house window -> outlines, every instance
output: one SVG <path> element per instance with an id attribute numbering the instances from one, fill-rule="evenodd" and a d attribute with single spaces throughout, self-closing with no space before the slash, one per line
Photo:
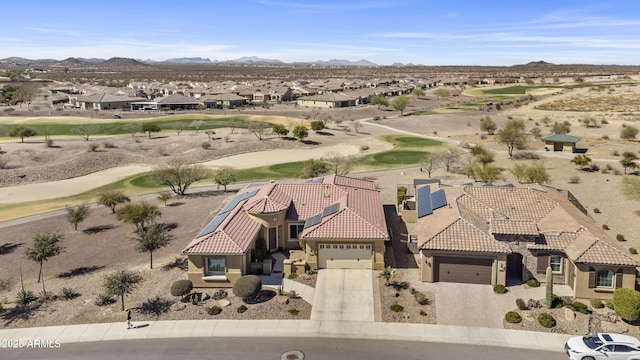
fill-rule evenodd
<path id="1" fill-rule="evenodd" d="M 614 274 L 612 271 L 608 270 L 601 270 L 597 272 L 596 279 L 596 287 L 601 288 L 613 288 L 613 278 Z"/>
<path id="2" fill-rule="evenodd" d="M 298 235 L 302 232 L 304 228 L 304 224 L 290 224 L 289 227 L 289 240 L 291 241 L 298 240 Z"/>
<path id="3" fill-rule="evenodd" d="M 205 272 L 206 270 L 206 276 L 216 276 L 225 275 L 225 268 L 226 266 L 224 257 L 207 257 L 206 267 Z"/>
<path id="4" fill-rule="evenodd" d="M 562 271 L 562 256 L 560 255 L 550 255 L 549 258 L 549 265 L 551 268 L 553 273 L 561 273 Z"/>

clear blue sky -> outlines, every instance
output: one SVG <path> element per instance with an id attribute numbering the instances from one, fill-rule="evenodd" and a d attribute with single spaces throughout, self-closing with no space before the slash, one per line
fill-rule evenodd
<path id="1" fill-rule="evenodd" d="M 119 57 L 159 60 L 181 57 L 203 57 L 215 60 L 228 60 L 246 56 L 255 56 L 288 62 L 338 59 L 357 60 L 364 59 L 383 65 L 395 63 L 434 65 L 512 65 L 541 60 L 561 64 L 578 63 L 640 65 L 640 0 L 580 0 L 512 0 L 489 1 L 423 0 L 233 0 L 185 0 L 127 1 L 23 0 L 3 2 L 0 39 L 0 58 L 12 57 L 64 59 L 68 57 L 102 58 Z"/>

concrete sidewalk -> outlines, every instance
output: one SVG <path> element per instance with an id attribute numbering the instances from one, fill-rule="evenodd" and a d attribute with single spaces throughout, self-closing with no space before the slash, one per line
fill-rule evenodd
<path id="1" fill-rule="evenodd" d="M 561 350 L 569 335 L 512 330 L 455 326 L 445 326 L 417 324 L 370 322 L 366 321 L 329 321 L 295 320 L 182 320 L 178 321 L 154 321 L 133 323 L 137 328 L 127 330 L 125 322 L 12 329 L 0 330 L 0 339 L 26 342 L 33 341 L 59 341 L 61 345 L 80 342 L 139 339 L 155 339 L 185 337 L 295 337 L 369 339 L 415 341 L 485 345 L 515 348 Z"/>

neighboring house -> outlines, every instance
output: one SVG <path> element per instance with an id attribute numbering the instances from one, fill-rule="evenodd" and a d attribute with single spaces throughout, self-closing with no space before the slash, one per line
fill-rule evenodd
<path id="1" fill-rule="evenodd" d="M 113 109 L 126 110 L 130 109 L 132 103 L 143 101 L 147 99 L 122 95 L 116 95 L 105 93 L 97 93 L 99 94 L 85 95 L 78 95 L 76 98 L 76 107 L 88 110 L 111 110 Z"/>
<path id="2" fill-rule="evenodd" d="M 199 105 L 203 105 L 201 102 L 193 98 L 182 95 L 178 93 L 175 93 L 164 98 L 157 100 L 157 105 L 161 110 L 165 109 L 172 110 L 192 110 L 196 109 Z"/>
<path id="3" fill-rule="evenodd" d="M 357 106 L 359 98 L 355 93 L 335 92 L 327 92 L 322 94 L 298 98 L 297 101 L 298 106 L 318 108 L 336 108 Z"/>
<path id="4" fill-rule="evenodd" d="M 248 100 L 244 97 L 231 93 L 226 93 L 224 94 L 207 95 L 200 98 L 199 99 L 204 105 L 206 109 L 234 108 L 246 105 Z"/>
<path id="5" fill-rule="evenodd" d="M 552 268 L 554 283 L 570 285 L 576 298 L 592 298 L 611 299 L 614 290 L 621 287 L 635 289 L 637 262 L 616 244 L 605 231 L 598 227 L 594 220 L 581 211 L 569 199 L 575 200 L 570 193 L 546 186 L 476 186 L 446 187 L 435 184 L 417 186 L 415 204 L 406 206 L 402 213 L 414 211 L 415 224 L 409 224 L 410 238 L 417 239 L 421 280 L 427 282 L 452 282 L 511 285 L 520 284 L 534 277 L 544 283 L 547 266 Z"/>
<path id="6" fill-rule="evenodd" d="M 372 181 L 334 175 L 293 183 L 272 183 L 252 185 L 240 191 L 183 250 L 183 254 L 188 255 L 188 279 L 192 281 L 195 287 L 232 287 L 235 281 L 243 275 L 251 273 L 251 263 L 262 262 L 268 253 L 303 248 L 305 261 L 309 269 L 335 268 L 383 269 L 385 248 L 389 239 L 380 193 Z"/>

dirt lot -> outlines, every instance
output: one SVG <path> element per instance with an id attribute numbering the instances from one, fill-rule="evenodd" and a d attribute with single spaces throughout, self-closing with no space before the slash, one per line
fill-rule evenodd
<path id="1" fill-rule="evenodd" d="M 141 287 L 126 299 L 127 305 L 136 308 L 136 318 L 156 318 L 155 312 L 149 309 L 172 307 L 170 302 L 179 303 L 168 294 L 168 288 L 175 279 L 185 278 L 180 261 L 164 270 L 160 266 L 174 262 L 178 253 L 219 209 L 227 195 L 215 193 L 204 196 L 192 196 L 174 200 L 166 207 L 158 202 L 163 213 L 161 221 L 176 226 L 172 231 L 176 238 L 171 245 L 154 255 L 158 267 L 148 271 L 148 255 L 134 252 L 131 227 L 115 221 L 106 208 L 96 208 L 76 233 L 62 216 L 41 219 L 35 222 L 2 228 L 0 251 L 0 280 L 4 281 L 0 296 L 3 306 L 9 307 L 20 287 L 20 270 L 27 289 L 40 292 L 42 284 L 36 284 L 37 265 L 26 260 L 23 255 L 36 233 L 46 231 L 61 233 L 64 237 L 65 252 L 43 264 L 46 289 L 57 292 L 64 286 L 73 288 L 82 295 L 76 299 L 43 304 L 32 312 L 2 312 L 4 325 L 14 327 L 123 320 L 118 303 L 104 308 L 92 304 L 101 289 L 102 276 L 113 269 L 125 267 L 139 270 L 145 279 Z M 640 205 L 623 197 L 620 190 L 622 168 L 614 152 L 632 151 L 638 153 L 638 143 L 619 140 L 620 128 L 631 120 L 629 107 L 623 112 L 589 112 L 598 119 L 606 118 L 608 123 L 598 128 L 586 128 L 578 122 L 585 113 L 536 110 L 535 105 L 571 96 L 600 96 L 585 89 L 550 96 L 539 102 L 498 112 L 474 112 L 455 114 L 395 117 L 398 113 L 378 110 L 373 107 L 331 111 L 332 119 L 370 118 L 374 116 L 388 116 L 364 126 L 360 134 L 347 134 L 340 125 L 330 122 L 332 136 L 313 134 L 310 140 L 317 142 L 318 156 L 322 155 L 322 146 L 344 142 L 361 144 L 372 143 L 375 137 L 392 131 L 379 125 L 413 133 L 476 144 L 481 143 L 496 152 L 496 164 L 503 169 L 504 182 L 516 182 L 508 170 L 518 161 L 509 159 L 504 146 L 495 142 L 492 136 L 483 137 L 479 129 L 480 118 L 489 115 L 500 127 L 510 118 L 522 118 L 529 129 L 537 125 L 546 133 L 547 128 L 538 121 L 548 115 L 555 121 L 570 121 L 572 134 L 583 138 L 577 145 L 587 149 L 587 153 L 602 170 L 609 164 L 613 170 L 589 172 L 581 171 L 569 162 L 574 154 L 546 152 L 542 143 L 533 139 L 528 143 L 528 151 L 537 152 L 541 158 L 527 163 L 541 162 L 550 172 L 553 186 L 570 190 L 582 203 L 599 224 L 608 224 L 612 238 L 622 233 L 627 241 L 618 244 L 624 249 L 640 246 L 640 240 L 636 235 L 640 230 L 636 212 Z M 117 148 L 104 148 L 98 156 L 118 154 L 124 159 L 121 163 L 155 164 L 164 158 L 159 148 L 163 148 L 172 155 L 195 154 L 206 160 L 240 151 L 268 150 L 262 147 L 266 143 L 295 148 L 306 146 L 296 141 L 267 140 L 260 142 L 248 133 L 231 134 L 233 141 L 214 140 L 221 152 L 211 156 L 198 145 L 207 137 L 203 134 L 185 134 L 179 136 L 171 134 L 153 139 L 138 137 L 139 142 L 129 137 L 91 140 L 100 143 L 115 141 Z M 10 155 L 21 150 L 33 150 L 31 155 L 19 155 L 25 158 L 32 157 L 34 162 L 19 169 L 37 168 L 33 173 L 43 173 L 45 160 L 72 163 L 86 156 L 86 142 L 79 139 L 55 139 L 62 148 L 49 150 L 40 143 L 20 144 L 13 142 L 2 144 L 2 149 Z M 427 177 L 416 168 L 396 172 L 365 174 L 375 180 L 386 204 L 394 204 L 396 184 L 410 183 L 414 177 Z M 299 301 L 285 306 L 275 298 L 264 304 L 271 304 L 269 308 L 251 308 L 243 317 L 292 318 L 287 310 L 293 307 L 299 310 L 298 318 L 309 317 L 310 309 Z M 410 319 L 386 311 L 385 305 L 396 292 L 381 284 L 382 320 L 436 323 L 432 309 L 426 308 L 427 316 L 412 315 Z M 170 310 L 157 318 L 202 318 L 209 300 L 204 306 Z M 466 176 L 437 169 L 432 176 L 453 185 L 470 181 Z M 237 302 L 231 299 L 230 311 L 222 311 L 236 316 Z M 99 168 L 103 159 L 98 157 L 85 161 Z M 267 110 L 254 110 L 255 114 L 278 114 L 275 108 Z M 582 180 L 577 184 L 569 184 L 569 178 L 576 175 Z M 295 110 L 289 110 L 282 116 L 296 116 Z M 303 117 L 308 110 L 299 110 L 297 115 Z"/>

